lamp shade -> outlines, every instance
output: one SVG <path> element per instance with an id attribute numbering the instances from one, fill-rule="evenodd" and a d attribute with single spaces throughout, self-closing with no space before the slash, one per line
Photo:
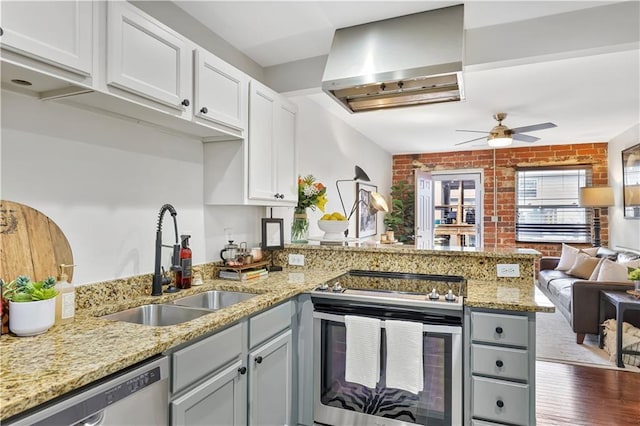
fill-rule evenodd
<path id="1" fill-rule="evenodd" d="M 608 207 L 614 205 L 614 197 L 612 188 L 608 186 L 602 186 L 598 187 L 582 187 L 580 190 L 579 202 L 582 207 Z"/>
<path id="2" fill-rule="evenodd" d="M 371 207 L 377 211 L 388 212 L 389 210 L 388 206 L 385 199 L 384 198 L 380 193 L 371 191 L 370 196 L 370 201 Z"/>
<path id="3" fill-rule="evenodd" d="M 487 137 L 487 142 L 489 146 L 494 147 L 502 147 L 509 146 L 512 142 L 512 138 L 508 136 L 492 137 L 492 135 L 489 135 L 488 139 Z"/>

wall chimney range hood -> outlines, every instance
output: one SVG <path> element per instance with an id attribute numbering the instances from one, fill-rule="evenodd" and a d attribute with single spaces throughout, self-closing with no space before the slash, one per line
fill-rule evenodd
<path id="1" fill-rule="evenodd" d="M 457 5 L 336 30 L 323 75 L 322 89 L 349 111 L 353 113 L 390 108 L 462 100 L 464 96 L 462 76 L 464 5 Z"/>

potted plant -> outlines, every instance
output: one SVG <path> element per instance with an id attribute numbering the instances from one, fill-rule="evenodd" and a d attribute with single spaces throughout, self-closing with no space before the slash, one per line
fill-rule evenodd
<path id="1" fill-rule="evenodd" d="M 407 182 L 403 180 L 392 186 L 391 189 L 392 209 L 384 216 L 384 222 L 386 229 L 394 232 L 394 236 L 400 242 L 412 244 L 414 241 L 414 231 L 415 215 L 414 211 L 415 199 L 415 191 L 412 185 L 407 184 Z"/>
<path id="2" fill-rule="evenodd" d="M 55 298 L 58 293 L 55 289 L 55 279 L 51 276 L 42 281 L 32 282 L 28 276 L 22 275 L 7 284 L 3 284 L 3 297 L 9 301 L 9 327 L 10 331 L 19 336 L 32 336 L 46 332 L 55 323 Z"/>
<path id="3" fill-rule="evenodd" d="M 629 271 L 628 275 L 629 279 L 633 281 L 634 283 L 634 289 L 636 293 L 640 293 L 640 268 L 633 269 L 629 268 Z"/>

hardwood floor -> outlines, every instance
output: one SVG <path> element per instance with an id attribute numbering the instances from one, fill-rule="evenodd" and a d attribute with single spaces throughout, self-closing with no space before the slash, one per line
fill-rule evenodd
<path id="1" fill-rule="evenodd" d="M 542 426 L 552 425 L 625 426 L 640 425 L 640 373 L 550 362 L 537 361 L 536 366 L 536 408 L 537 425 Z"/>

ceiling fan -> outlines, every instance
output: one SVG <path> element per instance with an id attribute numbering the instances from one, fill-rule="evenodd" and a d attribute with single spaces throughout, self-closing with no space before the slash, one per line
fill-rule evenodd
<path id="1" fill-rule="evenodd" d="M 550 122 L 531 125 L 510 129 L 506 126 L 502 125 L 502 121 L 506 119 L 508 113 L 497 113 L 492 116 L 498 123 L 498 125 L 494 127 L 488 132 L 484 131 L 466 130 L 457 130 L 455 131 L 464 132 L 487 133 L 489 135 L 465 141 L 455 144 L 456 146 L 461 145 L 486 138 L 489 146 L 494 147 L 504 147 L 510 145 L 514 139 L 523 142 L 535 142 L 541 139 L 539 138 L 522 133 L 557 127 L 555 124 Z"/>

